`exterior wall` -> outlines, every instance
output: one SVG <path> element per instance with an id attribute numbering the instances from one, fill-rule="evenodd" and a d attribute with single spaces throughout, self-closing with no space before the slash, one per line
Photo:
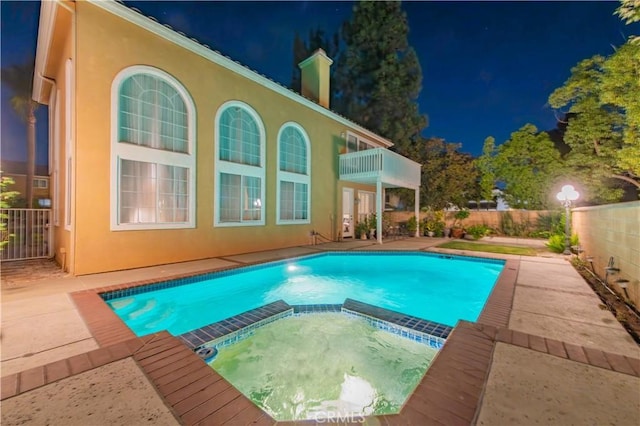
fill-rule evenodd
<path id="1" fill-rule="evenodd" d="M 68 195 L 66 190 L 67 174 L 66 162 L 67 154 L 66 134 L 74 135 L 72 124 L 75 120 L 74 116 L 65 117 L 66 104 L 73 101 L 67 98 L 68 93 L 73 94 L 73 84 L 68 88 L 65 76 L 66 61 L 70 58 L 75 65 L 74 34 L 71 12 L 64 10 L 60 10 L 61 25 L 56 27 L 54 51 L 58 54 L 51 64 L 51 68 L 47 70 L 47 76 L 55 80 L 56 84 L 52 89 L 58 98 L 53 105 L 49 103 L 49 109 L 53 109 L 53 118 L 49 123 L 51 130 L 49 143 L 53 145 L 51 160 L 52 177 L 50 181 L 50 188 L 52 200 L 53 222 L 54 259 L 66 271 L 73 272 L 73 258 L 72 239 L 73 226 L 66 226 L 67 219 L 72 212 L 66 209 L 68 204 L 73 208 L 72 204 L 67 202 Z M 57 115 L 54 108 L 58 108 Z M 67 129 L 68 124 L 71 128 Z"/>
<path id="2" fill-rule="evenodd" d="M 615 281 L 620 278 L 629 280 L 627 291 L 630 299 L 636 307 L 640 307 L 640 201 L 621 203 L 601 206 L 576 208 L 572 210 L 572 225 L 574 232 L 578 234 L 584 252 L 583 257 L 592 257 L 594 270 L 599 277 L 605 279 L 605 269 L 608 265 L 610 256 L 614 258 L 614 266 L 620 269 L 619 273 L 609 277 L 608 281 L 622 296 L 624 293 Z"/>
<path id="3" fill-rule="evenodd" d="M 146 30 L 123 20 L 91 4 L 80 2 L 76 5 L 77 35 L 76 92 L 75 212 L 73 272 L 77 275 L 146 266 L 284 247 L 309 244 L 311 230 L 315 230 L 326 236 L 336 235 L 341 193 L 338 182 L 338 154 L 345 141 L 340 135 L 349 129 L 333 120 L 152 34 Z M 176 78 L 190 93 L 196 108 L 196 183 L 196 227 L 192 229 L 117 231 L 110 231 L 111 115 L 111 85 L 116 75 L 125 68 L 141 64 L 156 67 Z M 265 226 L 214 227 L 214 144 L 215 118 L 219 107 L 230 99 L 248 103 L 258 113 L 264 125 L 266 134 L 266 173 Z M 281 126 L 290 120 L 299 123 L 309 136 L 311 145 L 311 223 L 302 225 L 276 225 L 277 135 Z"/>

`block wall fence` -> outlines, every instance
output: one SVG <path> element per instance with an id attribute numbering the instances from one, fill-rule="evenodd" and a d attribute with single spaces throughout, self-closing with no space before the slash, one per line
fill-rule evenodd
<path id="1" fill-rule="evenodd" d="M 608 281 L 620 294 L 624 295 L 623 291 L 615 282 L 619 279 L 628 279 L 627 290 L 629 298 L 636 307 L 640 307 L 640 201 L 589 207 L 581 207 L 572 209 L 572 222 L 573 232 L 579 236 L 580 244 L 584 250 L 583 258 L 592 257 L 595 273 L 604 280 L 609 259 L 613 257 L 615 267 L 621 269 L 616 274 L 608 277 Z"/>
<path id="2" fill-rule="evenodd" d="M 483 224 L 495 229 L 499 229 L 502 218 L 506 211 L 484 210 L 470 210 L 470 216 L 463 221 L 463 225 L 467 227 L 472 225 Z M 534 228 L 539 215 L 548 214 L 552 211 L 543 210 L 539 211 L 515 210 L 508 211 L 515 223 L 529 222 Z M 405 222 L 415 214 L 411 211 L 389 212 L 392 222 Z M 453 224 L 455 211 L 449 211 L 445 213 L 445 220 L 447 227 Z M 421 211 L 421 219 L 426 214 Z"/>

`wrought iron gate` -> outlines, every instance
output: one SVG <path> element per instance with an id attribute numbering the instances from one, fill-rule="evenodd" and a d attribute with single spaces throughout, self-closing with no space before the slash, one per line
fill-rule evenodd
<path id="1" fill-rule="evenodd" d="M 9 260 L 19 260 L 51 257 L 53 253 L 52 242 L 52 228 L 50 225 L 51 209 L 0 209 L 0 219 L 7 227 L 1 231 L 1 237 L 3 242 L 8 236 L 8 244 L 5 245 L 0 252 L 0 260 L 4 261 Z"/>

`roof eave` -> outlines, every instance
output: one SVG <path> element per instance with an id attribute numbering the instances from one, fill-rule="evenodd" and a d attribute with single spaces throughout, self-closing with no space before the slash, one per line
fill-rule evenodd
<path id="1" fill-rule="evenodd" d="M 58 1 L 42 1 L 41 3 L 36 52 L 36 56 L 34 70 L 32 94 L 32 99 L 41 104 L 48 104 L 49 100 L 50 83 L 44 77 L 50 49 L 52 43 L 56 12 L 58 5 Z"/>
<path id="2" fill-rule="evenodd" d="M 159 36 L 164 38 L 238 74 L 298 103 L 322 114 L 344 125 L 350 126 L 384 146 L 389 147 L 394 146 L 393 142 L 322 106 L 296 93 L 289 89 L 210 48 L 196 40 L 176 31 L 171 28 L 137 12 L 125 5 L 114 0 L 87 0 L 95 5 L 134 24 L 146 29 Z"/>

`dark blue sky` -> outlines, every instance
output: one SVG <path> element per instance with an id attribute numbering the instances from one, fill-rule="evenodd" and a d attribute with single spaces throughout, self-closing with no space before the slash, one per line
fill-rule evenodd
<path id="1" fill-rule="evenodd" d="M 619 2 L 411 2 L 402 3 L 409 20 L 411 45 L 416 49 L 423 70 L 423 89 L 419 101 L 420 111 L 429 116 L 429 125 L 423 135 L 441 137 L 450 142 L 462 142 L 462 150 L 478 156 L 486 136 L 493 135 L 498 143 L 504 142 L 513 132 L 529 121 L 543 131 L 555 127 L 554 113 L 546 104 L 549 94 L 569 77 L 571 68 L 581 60 L 596 54 L 608 55 L 630 35 L 640 33 L 640 25 L 627 26 L 613 13 Z M 352 2 L 297 1 L 287 2 L 237 2 L 131 1 L 127 3 L 187 34 L 276 81 L 286 85 L 290 84 L 292 68 L 292 40 L 296 30 L 305 36 L 311 28 L 319 27 L 332 34 L 351 14 Z M 12 2 L 3 0 L 1 6 L 2 66 L 18 63 L 35 54 L 39 2 Z M 2 138 L 4 158 L 19 156 L 13 146 L 19 138 L 3 86 L 2 101 Z M 46 151 L 39 149 L 38 162 L 46 161 Z"/>

